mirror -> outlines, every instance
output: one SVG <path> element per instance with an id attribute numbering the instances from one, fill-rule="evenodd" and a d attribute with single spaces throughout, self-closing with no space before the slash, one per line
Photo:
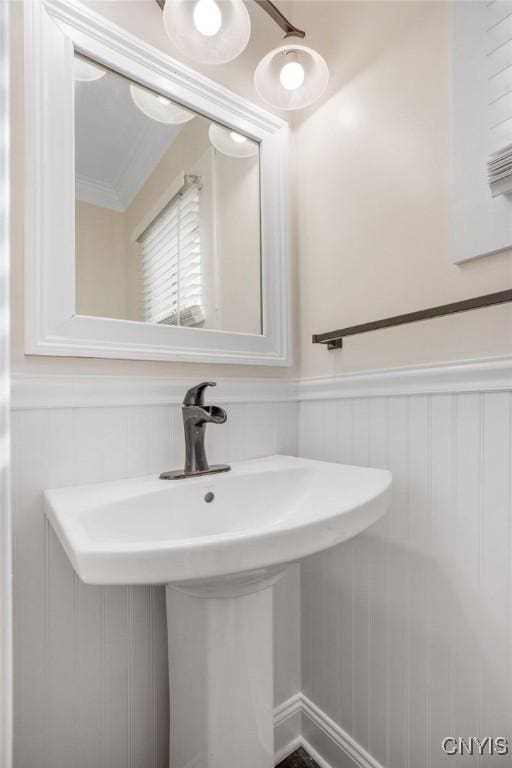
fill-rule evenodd
<path id="1" fill-rule="evenodd" d="M 260 218 L 260 150 L 259 143 L 76 53 L 74 59 L 75 117 L 75 301 L 77 315 L 254 334 L 262 334 L 262 296 Z"/>

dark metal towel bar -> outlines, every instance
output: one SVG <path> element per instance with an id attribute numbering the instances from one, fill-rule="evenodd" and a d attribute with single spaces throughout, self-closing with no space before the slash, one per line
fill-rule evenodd
<path id="1" fill-rule="evenodd" d="M 344 337 L 390 327 L 471 310 L 495 305 L 512 301 L 512 289 L 484 295 L 465 300 L 400 315 L 324 333 L 312 335 L 312 342 L 326 345 L 329 350 L 342 348 Z"/>

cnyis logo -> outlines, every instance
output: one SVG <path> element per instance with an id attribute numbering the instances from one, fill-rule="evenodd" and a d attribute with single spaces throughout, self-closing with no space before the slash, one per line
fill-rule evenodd
<path id="1" fill-rule="evenodd" d="M 477 737 L 471 736 L 469 737 L 446 737 L 442 742 L 442 748 L 445 754 L 451 756 L 476 755 L 505 756 L 509 754 L 509 748 L 508 739 L 504 737 Z"/>

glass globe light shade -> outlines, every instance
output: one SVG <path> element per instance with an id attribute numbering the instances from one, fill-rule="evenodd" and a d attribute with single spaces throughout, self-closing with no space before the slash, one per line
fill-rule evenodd
<path id="1" fill-rule="evenodd" d="M 92 82 L 98 80 L 103 77 L 106 73 L 105 69 L 95 63 L 88 61 L 81 57 L 75 56 L 73 62 L 73 77 L 75 81 L 84 82 Z"/>
<path id="2" fill-rule="evenodd" d="M 268 54 L 261 60 L 256 69 L 254 79 L 255 88 L 261 98 L 274 107 L 285 110 L 294 110 L 303 108 L 313 103 L 322 95 L 326 88 L 329 80 L 329 71 L 326 63 L 322 56 L 312 49 L 296 44 L 292 44 L 279 47 Z"/>
<path id="3" fill-rule="evenodd" d="M 257 155 L 259 150 L 259 144 L 234 131 L 212 123 L 209 129 L 209 138 L 212 144 L 217 150 L 226 155 L 236 158 L 248 158 Z"/>
<path id="4" fill-rule="evenodd" d="M 179 106 L 166 97 L 155 93 L 135 84 L 130 84 L 130 94 L 136 106 L 148 117 L 158 122 L 168 124 L 178 124 L 185 123 L 191 120 L 195 117 L 194 113 L 184 108 Z"/>
<path id="5" fill-rule="evenodd" d="M 250 17 L 243 0 L 166 0 L 163 15 L 165 29 L 170 40 L 182 54 L 200 63 L 213 65 L 229 62 L 241 54 L 249 41 L 251 29 Z"/>

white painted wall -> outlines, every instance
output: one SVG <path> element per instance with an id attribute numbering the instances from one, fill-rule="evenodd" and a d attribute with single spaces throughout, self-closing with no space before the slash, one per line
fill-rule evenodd
<path id="1" fill-rule="evenodd" d="M 393 501 L 389 513 L 367 532 L 324 554 L 304 560 L 301 567 L 302 609 L 302 692 L 387 768 L 449 766 L 455 759 L 443 755 L 440 745 L 444 736 L 509 734 L 512 707 L 511 656 L 512 589 L 510 579 L 511 391 L 481 391 L 470 393 L 354 398 L 305 402 L 300 405 L 300 455 L 312 458 L 389 468 L 394 478 Z M 305 735 L 325 755 L 325 737 L 316 729 Z M 496 758 L 466 758 L 461 763 L 493 766 Z M 333 768 L 345 766 L 341 753 L 334 750 Z"/>
<path id="2" fill-rule="evenodd" d="M 141 767 L 168 768 L 168 703 L 167 644 L 164 589 L 159 587 L 92 587 L 81 584 L 43 514 L 42 491 L 46 488 L 155 473 L 183 463 L 183 442 L 180 407 L 176 405 L 141 406 L 59 408 L 23 407 L 13 412 L 13 487 L 15 594 L 15 711 L 15 768 L 58 768 Z M 208 433 L 210 461 L 227 461 L 280 452 L 296 454 L 296 403 L 227 404 L 228 424 Z M 278 585 L 275 602 L 275 699 L 278 704 L 300 690 L 298 575 L 296 568 Z"/>

